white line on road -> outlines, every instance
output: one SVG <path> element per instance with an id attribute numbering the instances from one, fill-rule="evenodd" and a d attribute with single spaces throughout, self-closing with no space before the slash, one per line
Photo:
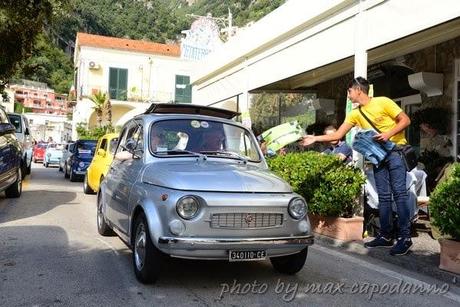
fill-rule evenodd
<path id="1" fill-rule="evenodd" d="M 411 283 L 416 284 L 416 283 L 421 284 L 428 288 L 431 286 L 427 283 L 422 281 L 415 278 L 410 277 L 388 269 L 380 267 L 368 262 L 340 252 L 317 245 L 310 246 L 312 248 L 328 254 L 332 256 L 341 258 L 353 263 L 378 272 L 389 277 L 394 278 L 398 280 L 405 280 Z M 445 297 L 456 302 L 460 303 L 460 296 L 453 293 L 449 292 L 442 294 Z"/>
<path id="2" fill-rule="evenodd" d="M 111 245 L 105 241 L 99 238 L 96 238 L 96 239 L 104 244 L 108 247 L 118 256 L 120 255 L 118 251 Z"/>

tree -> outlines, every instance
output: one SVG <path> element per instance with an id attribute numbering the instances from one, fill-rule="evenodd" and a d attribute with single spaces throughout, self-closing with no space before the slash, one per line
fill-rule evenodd
<path id="1" fill-rule="evenodd" d="M 52 23 L 54 16 L 61 15 L 64 9 L 65 0 L 0 0 L 0 35 L 2 42 L 0 45 L 0 93 L 2 92 L 9 80 L 16 70 L 18 63 L 27 58 L 28 58 L 33 47 L 37 35 L 42 32 L 45 24 Z"/>
<path id="2" fill-rule="evenodd" d="M 97 125 L 98 127 L 102 127 L 103 115 L 103 111 L 105 107 L 108 100 L 107 94 L 100 91 L 98 91 L 98 92 L 91 96 L 91 100 L 94 104 L 93 110 L 94 109 L 96 113 L 96 119 Z"/>

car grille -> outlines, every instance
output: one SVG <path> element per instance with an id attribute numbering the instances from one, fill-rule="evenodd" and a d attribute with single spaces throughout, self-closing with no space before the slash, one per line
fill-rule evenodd
<path id="1" fill-rule="evenodd" d="M 277 213 L 220 213 L 216 214 L 212 214 L 211 219 L 211 228 L 243 229 L 251 229 L 264 228 L 277 227 L 282 225 L 283 221 L 283 214 Z"/>

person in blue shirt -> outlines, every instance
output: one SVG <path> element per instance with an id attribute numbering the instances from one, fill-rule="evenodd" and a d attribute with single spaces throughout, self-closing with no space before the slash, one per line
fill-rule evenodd
<path id="1" fill-rule="evenodd" d="M 348 163 L 352 161 L 352 150 L 350 146 L 344 141 L 340 140 L 332 140 L 334 141 L 329 141 L 330 146 L 325 150 L 322 152 L 325 154 L 334 154 L 341 160 L 345 163 Z M 335 126 L 331 125 L 329 125 L 324 129 L 324 133 L 325 135 L 329 135 L 335 133 L 337 130 Z"/>

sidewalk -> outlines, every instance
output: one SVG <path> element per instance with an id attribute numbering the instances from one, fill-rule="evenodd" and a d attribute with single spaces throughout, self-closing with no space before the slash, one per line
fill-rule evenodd
<path id="1" fill-rule="evenodd" d="M 417 233 L 412 237 L 413 245 L 408 254 L 403 256 L 390 256 L 388 248 L 378 248 L 368 249 L 363 246 L 363 242 L 356 241 L 348 242 L 337 240 L 333 238 L 317 234 L 315 234 L 315 243 L 324 246 L 331 247 L 354 254 L 365 255 L 371 257 L 396 265 L 403 267 L 405 269 L 426 275 L 456 286 L 460 286 L 460 275 L 452 273 L 439 269 L 439 260 L 440 246 L 437 240 L 433 239 L 430 235 L 428 221 L 420 220 L 416 223 Z"/>

